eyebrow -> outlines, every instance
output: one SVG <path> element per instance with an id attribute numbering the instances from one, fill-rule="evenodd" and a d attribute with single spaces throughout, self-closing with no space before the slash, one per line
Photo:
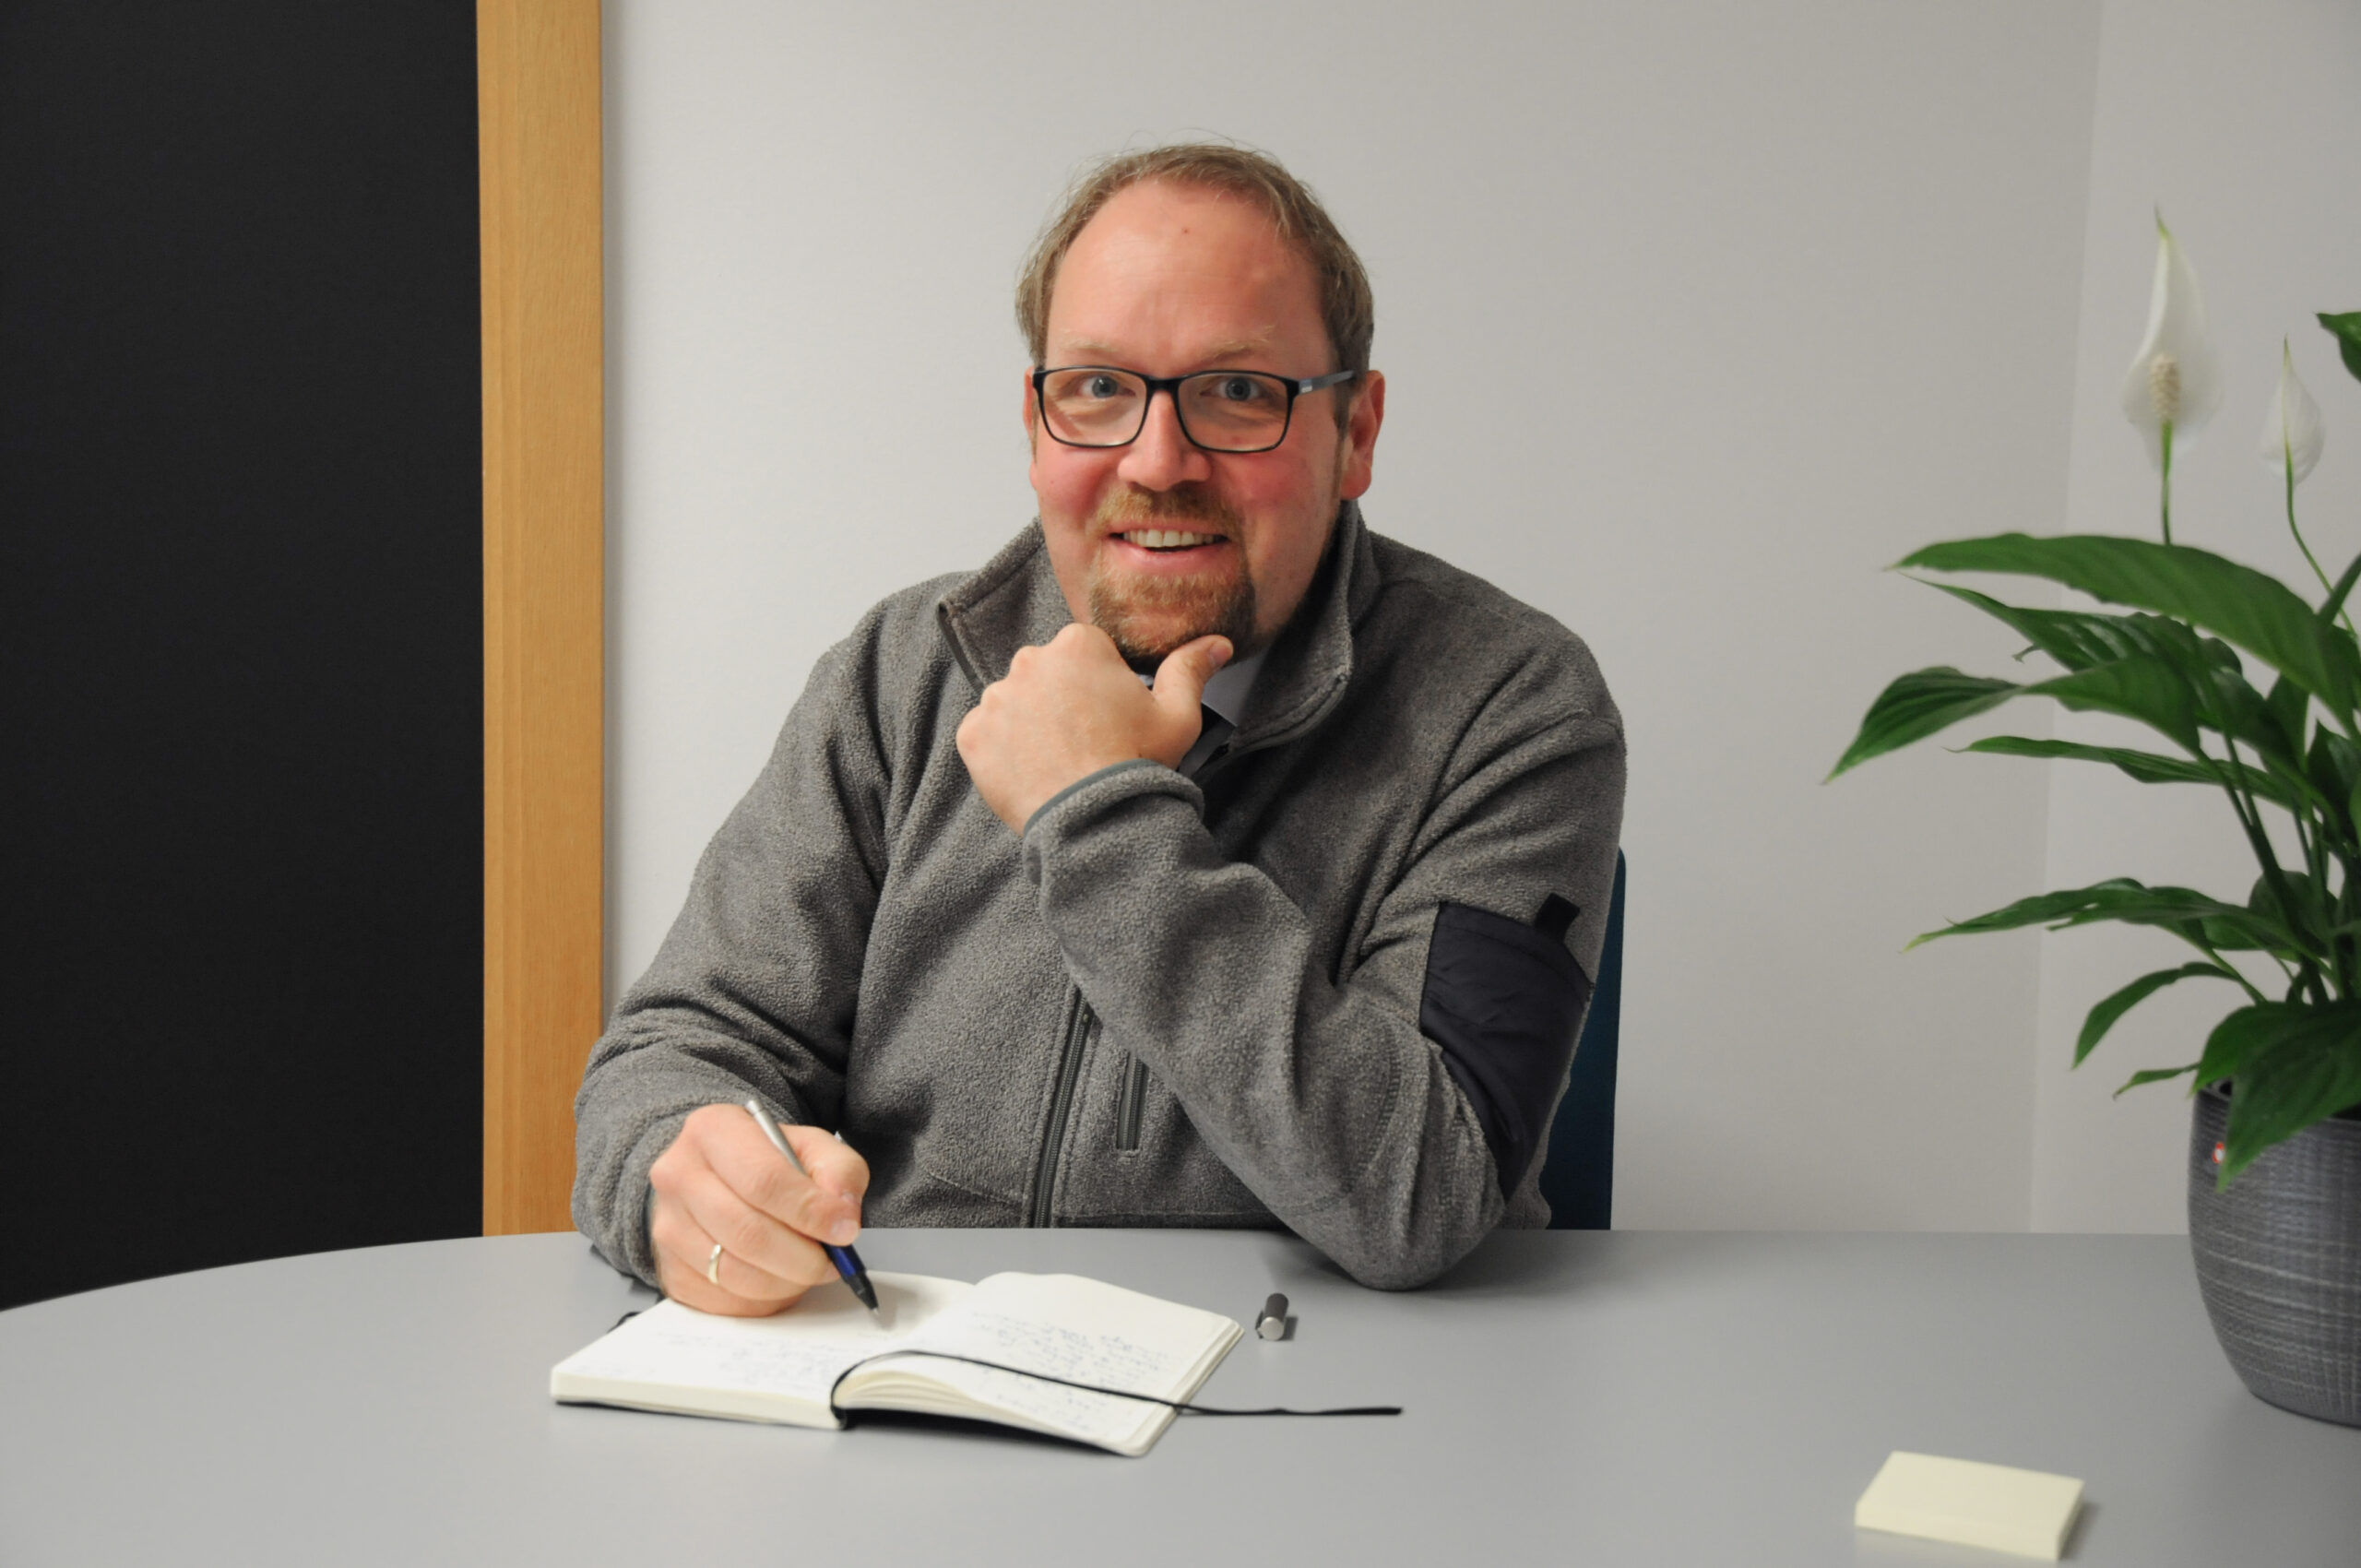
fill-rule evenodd
<path id="1" fill-rule="evenodd" d="M 1266 334 L 1257 338 L 1225 340 L 1210 346 L 1204 356 L 1207 363 L 1265 350 L 1270 347 L 1270 335 Z M 1116 357 L 1119 351 L 1114 346 L 1099 340 L 1084 339 L 1068 340 L 1066 347 L 1072 353 Z"/>

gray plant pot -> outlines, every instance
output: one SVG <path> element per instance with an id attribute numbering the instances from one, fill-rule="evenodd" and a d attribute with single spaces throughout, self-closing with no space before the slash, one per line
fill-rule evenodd
<path id="1" fill-rule="evenodd" d="M 2196 1098 L 2189 1161 L 2189 1229 L 2199 1283 L 2214 1331 L 2234 1369 L 2255 1396 L 2291 1411 L 2335 1422 L 2361 1426 L 2361 1121 L 2331 1119 L 2263 1152 L 2225 1192 L 2216 1192 L 2215 1149 L 2225 1134 L 2229 1098 L 2211 1086 Z"/>

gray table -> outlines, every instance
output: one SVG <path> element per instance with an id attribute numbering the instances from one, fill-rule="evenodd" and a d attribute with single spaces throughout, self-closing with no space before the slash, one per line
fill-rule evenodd
<path id="1" fill-rule="evenodd" d="M 1360 1290 L 1293 1238 L 1266 1233 L 875 1230 L 861 1243 L 872 1265 L 973 1278 L 1002 1268 L 1078 1271 L 1245 1318 L 1272 1289 L 1288 1293 L 1299 1323 L 1291 1342 L 1243 1341 L 1201 1396 L 1210 1403 L 1404 1403 L 1398 1420 L 1181 1420 L 1139 1461 L 989 1429 L 883 1420 L 841 1434 L 551 1404 L 547 1370 L 649 1296 L 611 1272 L 573 1235 L 454 1241 L 304 1257 L 166 1278 L 0 1313 L 0 1563 L 1224 1563 L 2003 1564 L 2009 1558 L 1853 1530 L 1850 1504 L 1892 1447 L 1987 1459 L 2084 1477 L 2090 1503 L 2069 1552 L 2078 1563 L 2345 1565 L 2361 1562 L 2361 1433 L 2276 1411 L 2243 1392 L 2213 1342 L 2179 1239 L 1951 1235 L 1527 1233 L 1498 1235 L 1437 1287 L 1399 1296 Z"/>

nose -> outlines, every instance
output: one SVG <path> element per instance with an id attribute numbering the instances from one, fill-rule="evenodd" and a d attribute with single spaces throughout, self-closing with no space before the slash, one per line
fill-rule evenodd
<path id="1" fill-rule="evenodd" d="M 1188 439 L 1180 426 L 1172 394 L 1151 394 L 1142 432 L 1125 450 L 1118 469 L 1121 478 L 1143 489 L 1164 492 L 1181 483 L 1210 479 L 1212 470 L 1205 453 Z"/>

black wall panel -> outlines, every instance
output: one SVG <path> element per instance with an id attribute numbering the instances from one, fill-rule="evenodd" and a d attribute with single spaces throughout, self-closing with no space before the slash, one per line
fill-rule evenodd
<path id="1" fill-rule="evenodd" d="M 314 1250 L 475 1233 L 480 1215 L 481 854 L 481 469 L 473 6 L 465 0 L 369 0 L 368 4 L 0 0 L 0 1305 L 172 1271 Z"/>

